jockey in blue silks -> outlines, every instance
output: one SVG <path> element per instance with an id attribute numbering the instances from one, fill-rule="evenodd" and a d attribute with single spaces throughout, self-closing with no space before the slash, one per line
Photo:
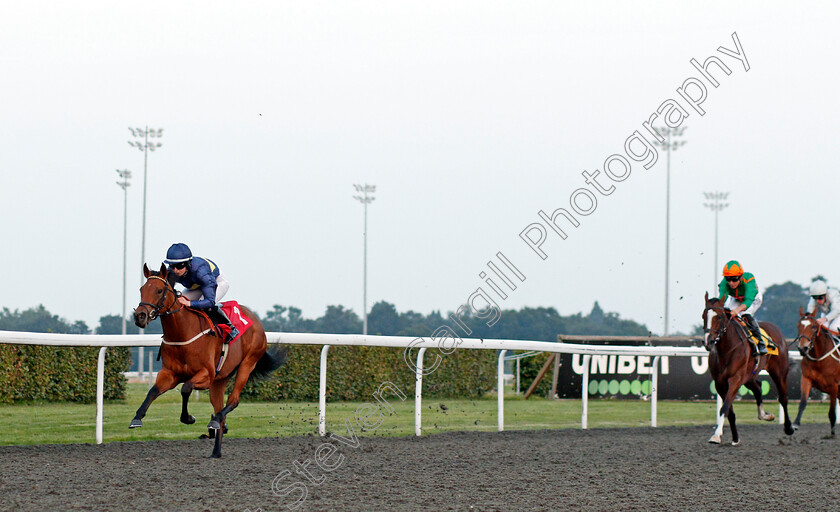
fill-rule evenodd
<path id="1" fill-rule="evenodd" d="M 178 300 L 184 306 L 206 311 L 217 323 L 227 325 L 230 329 L 230 333 L 223 342 L 228 343 L 238 336 L 239 332 L 221 308 L 219 303 L 228 290 L 230 285 L 215 263 L 208 259 L 194 256 L 188 246 L 182 243 L 175 243 L 167 251 L 165 263 L 169 265 L 169 270 L 177 276 L 177 282 L 185 288 Z"/>

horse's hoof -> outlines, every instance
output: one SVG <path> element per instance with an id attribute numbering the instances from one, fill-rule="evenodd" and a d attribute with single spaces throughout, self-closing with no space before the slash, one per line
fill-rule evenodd
<path id="1" fill-rule="evenodd" d="M 759 418 L 765 421 L 774 421 L 776 418 L 775 414 L 769 413 L 763 417 Z"/>
<path id="2" fill-rule="evenodd" d="M 741 442 L 740 440 L 736 441 L 733 440 L 731 444 L 734 447 L 740 446 Z"/>
<path id="3" fill-rule="evenodd" d="M 791 427 L 785 427 L 784 430 L 785 434 L 789 436 L 793 435 L 796 431 L 796 429 Z"/>
<path id="4" fill-rule="evenodd" d="M 219 452 L 218 454 L 214 452 L 214 453 L 211 454 L 211 458 L 221 458 L 221 454 Z"/>
<path id="5" fill-rule="evenodd" d="M 708 442 L 714 444 L 721 444 L 721 437 L 718 435 L 713 435 L 709 440 Z"/>
<path id="6" fill-rule="evenodd" d="M 795 422 L 792 426 L 793 430 L 796 431 L 800 428 L 800 424 L 796 423 Z"/>
<path id="7" fill-rule="evenodd" d="M 210 439 L 211 437 L 207 434 L 201 434 L 199 437 L 199 439 Z"/>
<path id="8" fill-rule="evenodd" d="M 131 429 L 142 427 L 142 420 L 136 418 L 131 421 L 129 427 Z"/>
<path id="9" fill-rule="evenodd" d="M 211 420 L 208 425 L 207 428 L 211 430 L 219 430 L 221 427 L 220 423 L 216 420 Z"/>
<path id="10" fill-rule="evenodd" d="M 190 415 L 187 417 L 182 416 L 180 419 L 181 422 L 185 424 L 190 425 L 194 424 L 196 420 L 194 416 Z"/>

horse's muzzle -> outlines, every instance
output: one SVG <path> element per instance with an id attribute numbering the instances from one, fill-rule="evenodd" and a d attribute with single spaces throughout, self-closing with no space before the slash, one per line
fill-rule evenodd
<path id="1" fill-rule="evenodd" d="M 150 322 L 154 319 L 151 314 L 147 313 L 144 308 L 143 310 L 135 310 L 134 315 L 134 322 L 136 326 L 142 329 L 146 328 Z"/>

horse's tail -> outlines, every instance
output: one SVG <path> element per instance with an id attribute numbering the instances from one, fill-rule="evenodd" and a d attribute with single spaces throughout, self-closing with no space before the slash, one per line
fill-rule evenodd
<path id="1" fill-rule="evenodd" d="M 267 378 L 276 370 L 285 364 L 287 356 L 287 348 L 273 348 L 271 349 L 267 349 L 263 356 L 258 361 L 250 376 L 250 380 L 259 380 Z"/>

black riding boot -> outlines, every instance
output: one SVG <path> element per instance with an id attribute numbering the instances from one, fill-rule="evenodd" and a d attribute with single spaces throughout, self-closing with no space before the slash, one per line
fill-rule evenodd
<path id="1" fill-rule="evenodd" d="M 224 324 L 228 326 L 230 330 L 230 332 L 224 341 L 225 344 L 229 343 L 239 335 L 239 331 L 233 324 L 218 304 L 214 304 L 208 311 L 215 320 L 220 324 Z"/>
<path id="2" fill-rule="evenodd" d="M 759 327 L 753 316 L 748 314 L 744 314 L 740 317 L 744 319 L 749 329 L 756 338 L 757 340 L 757 350 L 753 355 L 759 356 L 768 354 L 765 341 L 762 335 Z"/>

